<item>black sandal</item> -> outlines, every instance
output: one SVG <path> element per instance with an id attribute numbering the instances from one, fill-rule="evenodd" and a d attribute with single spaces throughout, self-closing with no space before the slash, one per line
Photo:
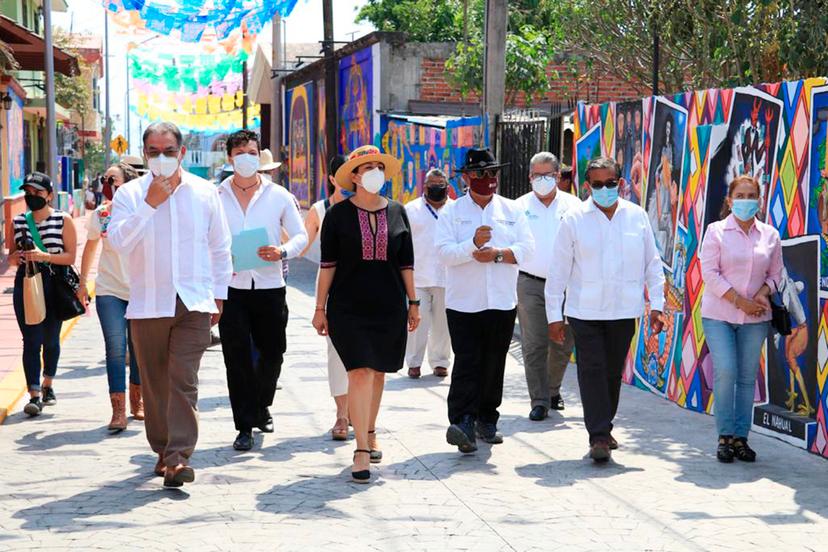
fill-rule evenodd
<path id="1" fill-rule="evenodd" d="M 756 452 L 752 449 L 749 446 L 746 438 L 742 437 L 733 438 L 733 448 L 735 456 L 741 461 L 748 462 L 755 462 L 756 458 Z"/>
<path id="2" fill-rule="evenodd" d="M 719 462 L 726 463 L 732 463 L 734 460 L 734 449 L 732 436 L 728 435 L 720 435 L 717 451 L 717 458 Z"/>
<path id="3" fill-rule="evenodd" d="M 370 463 L 381 463 L 383 456 L 383 452 L 380 450 L 372 449 L 368 452 L 370 452 Z M 369 435 L 376 433 L 376 430 L 369 430 Z"/>
<path id="4" fill-rule="evenodd" d="M 363 484 L 369 483 L 371 475 L 370 473 L 370 469 L 364 469 L 366 470 L 355 471 L 351 472 L 353 482 Z M 364 449 L 356 449 L 354 452 L 354 458 L 357 453 L 365 453 L 370 455 L 371 451 Z"/>

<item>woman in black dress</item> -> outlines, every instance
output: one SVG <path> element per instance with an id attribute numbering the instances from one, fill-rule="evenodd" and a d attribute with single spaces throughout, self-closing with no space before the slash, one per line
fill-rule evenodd
<path id="1" fill-rule="evenodd" d="M 356 483 L 370 482 L 369 462 L 378 463 L 383 456 L 376 443 L 375 428 L 386 374 L 402 369 L 408 331 L 416 329 L 420 319 L 413 278 L 413 247 L 409 223 L 403 205 L 379 195 L 385 181 L 399 173 L 401 164 L 395 157 L 383 154 L 374 146 L 363 146 L 353 151 L 344 165 L 337 170 L 335 177 L 341 188 L 356 192 L 352 197 L 331 207 L 325 217 L 321 232 L 321 259 L 313 324 L 320 335 L 329 335 L 348 372 L 349 384 L 348 399 L 349 413 L 357 444 L 351 476 Z"/>

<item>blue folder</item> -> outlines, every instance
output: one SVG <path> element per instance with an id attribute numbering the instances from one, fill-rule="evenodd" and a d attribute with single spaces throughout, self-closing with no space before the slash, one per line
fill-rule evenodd
<path id="1" fill-rule="evenodd" d="M 258 257 L 258 248 L 269 245 L 269 240 L 266 228 L 261 227 L 243 231 L 233 236 L 231 250 L 233 266 L 235 272 L 239 272 L 263 267 L 272 264 Z"/>

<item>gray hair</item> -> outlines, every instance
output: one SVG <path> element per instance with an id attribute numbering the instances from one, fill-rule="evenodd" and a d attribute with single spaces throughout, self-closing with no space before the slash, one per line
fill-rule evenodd
<path id="1" fill-rule="evenodd" d="M 620 177 L 621 173 L 620 167 L 616 161 L 609 157 L 598 157 L 589 161 L 586 171 L 586 178 L 589 183 L 590 179 L 589 175 L 592 170 L 607 169 L 614 170 L 617 179 Z"/>
<path id="2" fill-rule="evenodd" d="M 551 164 L 554 173 L 559 171 L 560 165 L 558 158 L 553 154 L 547 151 L 542 151 L 537 153 L 531 158 L 530 163 L 530 171 L 538 164 L 546 163 Z"/>
<path id="3" fill-rule="evenodd" d="M 444 171 L 436 167 L 429 169 L 425 176 L 425 180 L 427 180 L 433 176 L 439 177 L 445 180 L 448 180 L 447 176 Z"/>
<path id="4" fill-rule="evenodd" d="M 177 146 L 181 147 L 183 143 L 183 137 L 181 131 L 175 124 L 167 122 L 153 122 L 144 131 L 142 138 L 143 145 L 146 145 L 148 137 L 154 134 L 165 134 L 170 133 L 176 138 Z"/>

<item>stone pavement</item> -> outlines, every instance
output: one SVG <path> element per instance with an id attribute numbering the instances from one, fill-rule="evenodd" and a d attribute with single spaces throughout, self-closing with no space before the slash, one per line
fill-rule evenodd
<path id="1" fill-rule="evenodd" d="M 326 379 L 323 342 L 309 326 L 313 305 L 313 266 L 305 261 L 291 263 L 289 347 L 275 406 L 276 434 L 258 436 L 255 450 L 239 454 L 230 447 L 234 434 L 220 352 L 216 347 L 206 353 L 201 372 L 201 436 L 193 461 L 197 482 L 180 490 L 165 490 L 151 472 L 154 459 L 145 441 L 141 423 L 132 421 L 126 432 L 110 437 L 105 428 L 109 415 L 102 340 L 96 317 L 83 316 L 66 342 L 56 387 L 59 403 L 36 420 L 24 419 L 19 405 L 0 429 L 0 550 L 133 549 L 172 550 L 513 550 L 824 550 L 828 528 L 828 477 L 817 479 L 802 474 L 828 474 L 825 460 L 759 434 L 751 439 L 761 461 L 755 464 L 720 465 L 714 460 L 715 431 L 712 417 L 686 411 L 643 391 L 625 386 L 617 426 L 621 447 L 610 464 L 599 467 L 584 459 L 586 440 L 573 368 L 565 380 L 566 412 L 539 423 L 529 421 L 524 372 L 515 357 L 508 361 L 501 429 L 507 438 L 502 446 L 482 445 L 477 455 L 463 457 L 445 443 L 447 382 L 428 376 L 416 382 L 399 375 L 389 377 L 378 427 L 385 458 L 374 470 L 377 482 L 363 487 L 348 482 L 353 443 L 330 442 L 328 432 L 334 417 Z"/>

